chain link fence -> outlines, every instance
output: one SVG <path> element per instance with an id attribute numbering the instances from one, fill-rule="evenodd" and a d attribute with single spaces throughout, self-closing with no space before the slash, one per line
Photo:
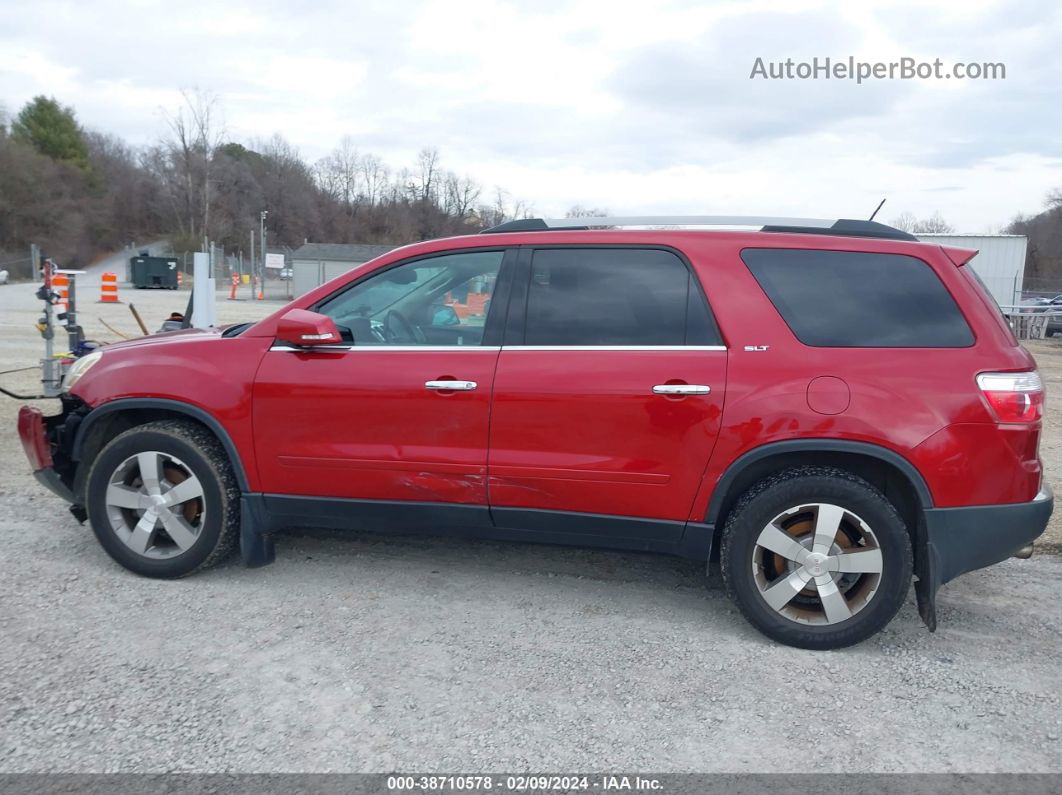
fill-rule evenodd
<path id="1" fill-rule="evenodd" d="M 32 259 L 28 254 L 6 251 L 0 251 L 0 271 L 6 271 L 6 282 L 17 282 L 32 281 L 34 276 Z M 1 275 L 0 282 L 5 280 Z"/>
<path id="2" fill-rule="evenodd" d="M 1022 293 L 1022 299 L 1037 298 L 1043 298 L 1052 299 L 1058 296 L 1062 295 L 1062 278 L 1058 277 L 1026 277 L 1023 282 Z"/>
<path id="3" fill-rule="evenodd" d="M 260 262 L 254 262 L 243 252 L 226 252 L 222 246 L 213 246 L 208 249 L 211 259 L 211 272 L 219 292 L 224 292 L 231 297 L 235 287 L 235 300 L 260 300 L 287 301 L 293 297 L 291 286 L 291 248 L 270 248 L 269 254 L 283 254 L 285 265 L 283 269 L 263 268 Z M 181 275 L 181 289 L 190 289 L 193 283 L 194 251 L 171 252 L 168 256 L 176 257 Z"/>

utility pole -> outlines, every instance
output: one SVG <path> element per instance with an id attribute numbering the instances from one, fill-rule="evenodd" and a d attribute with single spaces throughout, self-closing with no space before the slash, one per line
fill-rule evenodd
<path id="1" fill-rule="evenodd" d="M 252 291 L 252 299 L 253 301 L 255 283 L 254 274 L 256 266 L 255 245 L 255 232 L 253 228 L 250 231 L 250 256 L 248 264 L 249 276 L 249 281 Z"/>
<path id="2" fill-rule="evenodd" d="M 38 283 L 41 279 L 41 275 L 40 250 L 38 245 L 33 242 L 30 247 L 32 274 L 33 281 Z"/>
<path id="3" fill-rule="evenodd" d="M 266 218 L 268 214 L 268 210 L 262 210 L 260 216 L 260 233 L 261 255 L 261 266 L 259 274 L 259 299 L 264 299 L 264 289 L 265 271 L 267 248 L 267 242 L 265 224 Z"/>

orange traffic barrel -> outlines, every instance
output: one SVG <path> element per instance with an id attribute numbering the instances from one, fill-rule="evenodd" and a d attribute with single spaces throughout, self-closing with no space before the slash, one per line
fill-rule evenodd
<path id="1" fill-rule="evenodd" d="M 52 286 L 55 291 L 59 293 L 60 299 L 58 303 L 62 304 L 64 312 L 68 304 L 68 297 L 69 277 L 65 274 L 56 273 L 52 278 Z"/>
<path id="2" fill-rule="evenodd" d="M 115 273 L 109 272 L 101 274 L 101 293 L 99 302 L 104 303 L 120 303 L 118 295 L 117 277 Z"/>

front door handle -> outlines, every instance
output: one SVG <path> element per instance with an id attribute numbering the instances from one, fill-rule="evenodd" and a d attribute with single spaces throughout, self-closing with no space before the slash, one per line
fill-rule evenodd
<path id="1" fill-rule="evenodd" d="M 710 393 L 711 389 L 709 385 L 685 384 L 660 384 L 653 386 L 652 390 L 654 394 L 670 395 L 705 395 Z"/>
<path id="2" fill-rule="evenodd" d="M 477 389 L 477 384 L 475 381 L 455 380 L 432 380 L 425 382 L 425 388 L 429 390 L 452 391 L 471 391 Z"/>

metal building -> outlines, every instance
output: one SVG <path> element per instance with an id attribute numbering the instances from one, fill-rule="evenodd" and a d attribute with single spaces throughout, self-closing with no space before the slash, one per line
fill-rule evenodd
<path id="1" fill-rule="evenodd" d="M 298 297 L 331 279 L 395 248 L 388 245 L 350 244 L 306 243 L 291 254 L 292 278 L 291 283 L 292 297 Z"/>
<path id="2" fill-rule="evenodd" d="M 1020 304 L 1022 300 L 1022 291 L 1026 258 L 1027 237 L 1020 235 L 944 234 L 917 234 L 920 241 L 959 248 L 974 249 L 980 251 L 970 264 L 1001 306 L 1011 306 Z"/>

